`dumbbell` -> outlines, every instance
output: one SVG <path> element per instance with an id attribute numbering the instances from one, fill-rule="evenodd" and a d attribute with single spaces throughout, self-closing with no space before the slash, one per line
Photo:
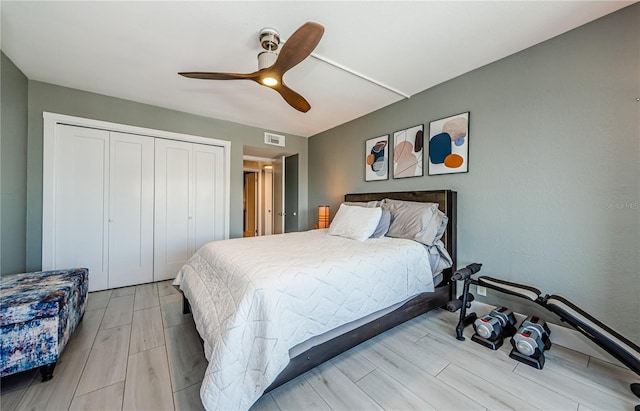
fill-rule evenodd
<path id="1" fill-rule="evenodd" d="M 472 340 L 494 350 L 498 348 L 502 345 L 504 337 L 510 336 L 515 333 L 515 328 L 516 320 L 513 312 L 506 307 L 502 306 L 492 310 L 489 314 L 475 320 L 473 325 L 475 333 L 472 337 Z"/>
<path id="2" fill-rule="evenodd" d="M 513 328 L 516 324 L 516 320 L 513 312 L 506 307 L 503 306 L 494 308 L 489 314 L 477 319 L 474 323 L 474 329 L 477 334 L 484 338 L 491 340 L 506 336 L 505 333 L 509 328 Z"/>
<path id="3" fill-rule="evenodd" d="M 511 343 L 513 347 L 509 355 L 513 359 L 538 369 L 542 369 L 544 365 L 545 361 L 544 351 L 550 349 L 551 343 L 549 338 L 550 330 L 545 321 L 536 316 L 530 316 L 524 320 L 517 332 L 511 339 Z"/>
<path id="4" fill-rule="evenodd" d="M 537 316 L 531 316 L 524 320 L 517 332 L 513 337 L 511 341 L 513 346 L 517 351 L 526 356 L 536 358 L 540 356 L 543 351 L 547 350 L 552 346 L 549 338 L 550 330 L 545 321 Z"/>

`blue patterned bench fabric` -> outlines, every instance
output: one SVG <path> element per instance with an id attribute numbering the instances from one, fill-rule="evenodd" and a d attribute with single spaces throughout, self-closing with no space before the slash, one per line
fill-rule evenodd
<path id="1" fill-rule="evenodd" d="M 0 284 L 0 322 L 1 332 L 0 363 L 0 376 L 3 376 L 30 369 L 55 363 L 84 314 L 88 289 L 88 268 L 38 272 L 2 276 Z"/>

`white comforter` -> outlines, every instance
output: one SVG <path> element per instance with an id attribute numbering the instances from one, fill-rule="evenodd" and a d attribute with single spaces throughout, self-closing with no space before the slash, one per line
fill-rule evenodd
<path id="1" fill-rule="evenodd" d="M 206 410 L 248 409 L 289 362 L 289 349 L 300 342 L 403 300 L 420 292 L 433 291 L 434 287 L 428 252 L 424 246 L 414 241 L 384 237 L 363 242 L 327 235 L 325 229 L 298 233 L 212 242 L 201 248 L 178 273 L 174 283 L 180 287 L 190 302 L 196 327 L 204 340 L 205 355 L 209 362 L 201 390 L 201 398 Z"/>

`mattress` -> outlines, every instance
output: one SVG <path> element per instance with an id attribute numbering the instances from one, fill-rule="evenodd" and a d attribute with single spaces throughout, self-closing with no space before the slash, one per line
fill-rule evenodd
<path id="1" fill-rule="evenodd" d="M 414 241 L 387 237 L 359 241 L 328 235 L 325 229 L 304 232 L 212 242 L 202 247 L 182 268 L 174 281 L 189 300 L 197 329 L 204 341 L 204 351 L 209 364 L 202 383 L 201 398 L 206 409 L 248 409 L 289 362 L 289 349 L 312 338 L 403 301 L 417 293 L 434 291 L 432 263 L 433 255 L 428 248 Z"/>

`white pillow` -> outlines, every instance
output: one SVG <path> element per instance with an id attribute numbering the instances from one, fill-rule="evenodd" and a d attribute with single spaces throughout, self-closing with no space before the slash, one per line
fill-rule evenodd
<path id="1" fill-rule="evenodd" d="M 368 239 L 374 232 L 377 227 L 380 220 L 382 211 L 380 207 L 372 208 L 368 208 L 356 206 L 348 206 L 342 203 L 339 209 L 330 225 L 328 232 L 331 235 L 339 236 L 362 241 Z"/>
<path id="2" fill-rule="evenodd" d="M 390 211 L 384 210 L 383 208 L 380 220 L 376 228 L 370 238 L 379 238 L 387 234 L 390 225 L 391 219 Z M 373 208 L 378 207 L 382 208 L 381 206 L 383 202 L 381 199 L 380 201 L 358 202 L 343 202 L 342 204 L 349 206 L 356 206 L 368 208 Z"/>
<path id="3" fill-rule="evenodd" d="M 358 206 L 365 207 L 369 208 L 380 207 L 382 203 L 382 200 L 373 200 L 375 201 L 361 202 L 343 202 L 343 204 L 350 206 Z"/>

